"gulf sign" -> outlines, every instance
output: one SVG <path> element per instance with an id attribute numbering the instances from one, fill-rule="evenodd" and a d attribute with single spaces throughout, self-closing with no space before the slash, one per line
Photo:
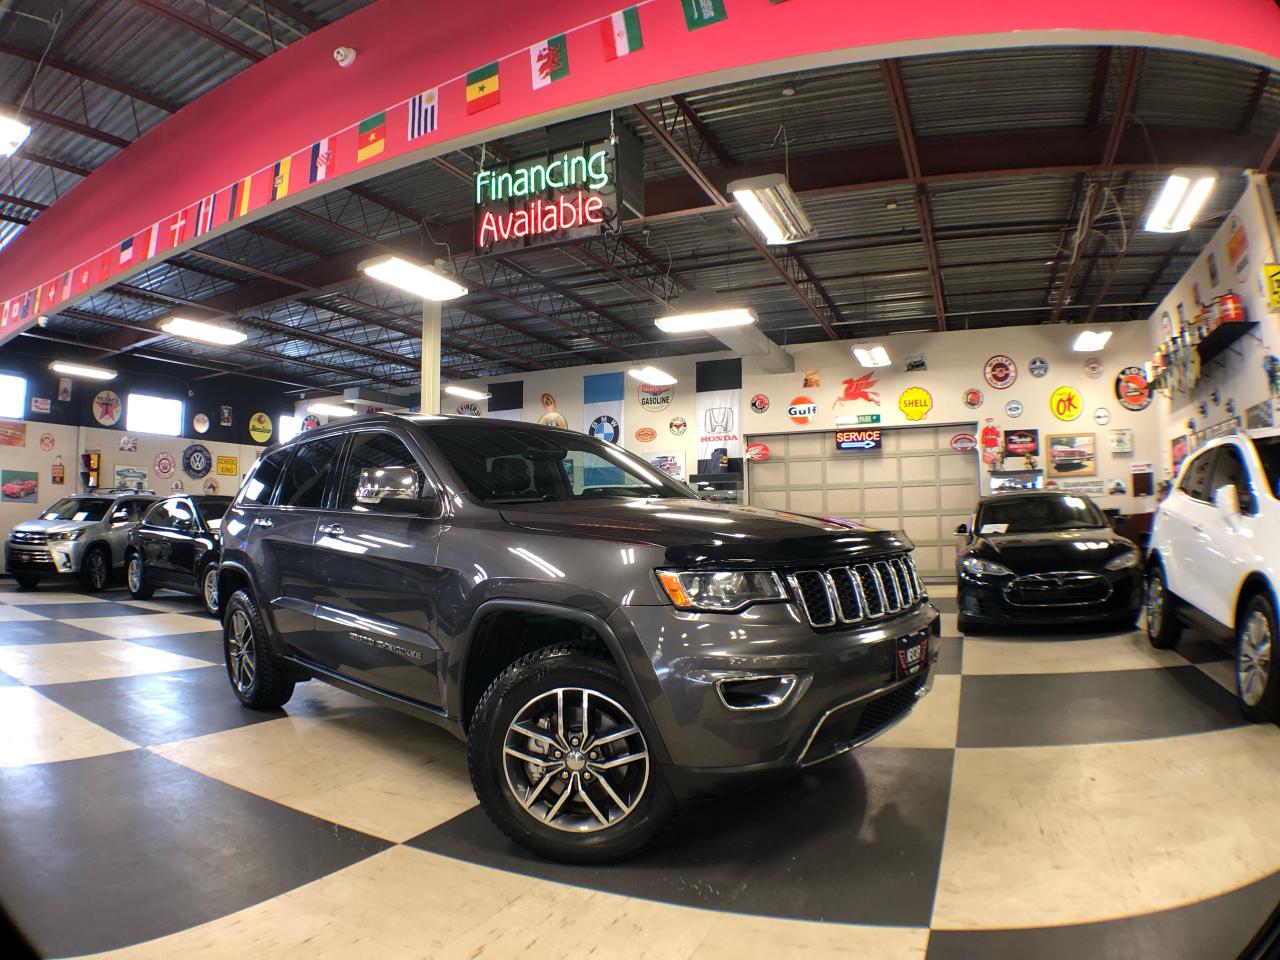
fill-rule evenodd
<path id="1" fill-rule="evenodd" d="M 882 448 L 882 429 L 862 429 L 860 430 L 844 430 L 835 432 L 835 447 L 837 451 L 852 451 L 861 452 Z"/>
<path id="2" fill-rule="evenodd" d="M 817 403 L 807 396 L 796 396 L 787 407 L 787 415 L 793 422 L 799 425 L 806 425 L 817 415 L 818 409 Z"/>

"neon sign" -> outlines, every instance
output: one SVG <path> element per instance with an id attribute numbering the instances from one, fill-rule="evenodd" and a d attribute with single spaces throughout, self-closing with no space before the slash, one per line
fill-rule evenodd
<path id="1" fill-rule="evenodd" d="M 602 233 L 618 218 L 617 154 L 612 143 L 598 141 L 547 153 L 541 157 L 513 161 L 497 168 L 480 169 L 473 177 L 475 210 L 476 250 L 484 255 L 572 240 Z"/>

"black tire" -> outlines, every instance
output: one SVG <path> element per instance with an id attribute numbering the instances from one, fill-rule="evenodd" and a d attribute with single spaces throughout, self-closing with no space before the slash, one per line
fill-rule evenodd
<path id="1" fill-rule="evenodd" d="M 22 574 L 14 574 L 14 578 L 19 588 L 25 590 L 31 590 L 36 589 L 40 581 L 40 577 Z"/>
<path id="2" fill-rule="evenodd" d="M 1280 678 L 1273 667 L 1273 651 L 1278 634 L 1276 609 L 1268 593 L 1259 592 L 1249 598 L 1237 622 L 1236 684 L 1238 701 L 1245 717 L 1253 722 L 1272 722 L 1280 718 Z"/>
<path id="3" fill-rule="evenodd" d="M 513 663 L 491 683 L 471 718 L 467 757 L 473 786 L 486 814 L 509 838 L 546 858 L 571 863 L 604 863 L 629 857 L 656 838 L 670 822 L 676 802 L 635 718 L 630 697 L 613 662 L 594 651 L 567 646 L 540 649 Z M 555 690 L 572 688 L 563 709 L 565 732 L 562 738 L 553 724 L 531 721 L 543 709 L 556 709 Z M 508 735 L 525 756 L 547 758 L 529 763 L 507 754 Z M 587 738 L 569 744 L 581 731 L 583 691 L 588 704 Z M 523 736 L 510 728 L 520 718 L 521 728 L 547 731 L 542 740 Z M 613 733 L 615 738 L 593 751 L 591 745 Z M 528 811 L 516 791 L 533 798 Z M 616 736 L 628 728 L 634 733 Z"/>
<path id="4" fill-rule="evenodd" d="M 207 613 L 216 618 L 220 617 L 221 609 L 217 592 L 217 564 L 209 561 L 201 570 L 197 580 L 197 586 L 202 603 Z M 208 583 L 212 578 L 212 586 Z"/>
<path id="5" fill-rule="evenodd" d="M 1182 626 L 1175 609 L 1172 596 L 1169 592 L 1162 566 L 1157 562 L 1149 568 L 1144 586 L 1144 608 L 1146 615 L 1146 634 L 1151 646 L 1160 649 L 1172 649 L 1177 645 L 1181 637 Z"/>
<path id="6" fill-rule="evenodd" d="M 104 545 L 98 544 L 89 548 L 82 559 L 79 577 L 82 590 L 91 593 L 101 592 L 109 585 L 111 573 L 111 562 L 109 550 Z"/>
<path id="7" fill-rule="evenodd" d="M 126 580 L 128 589 L 133 599 L 144 600 L 149 599 L 154 595 L 155 589 L 146 576 L 146 569 L 141 555 L 135 551 L 128 555 L 126 563 Z"/>
<path id="8" fill-rule="evenodd" d="M 226 604 L 223 629 L 224 641 L 224 659 L 231 688 L 242 704 L 251 709 L 264 711 L 277 709 L 289 701 L 293 693 L 296 681 L 287 664 L 269 649 L 265 627 L 258 608 L 247 591 L 238 589 Z"/>

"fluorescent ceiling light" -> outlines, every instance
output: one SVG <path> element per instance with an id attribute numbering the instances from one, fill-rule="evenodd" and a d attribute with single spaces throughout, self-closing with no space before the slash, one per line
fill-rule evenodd
<path id="1" fill-rule="evenodd" d="M 754 311 L 747 308 L 725 308 L 671 314 L 656 319 L 655 323 L 658 328 L 668 333 L 679 333 L 730 328 L 755 324 L 758 320 Z"/>
<path id="2" fill-rule="evenodd" d="M 863 367 L 882 367 L 890 365 L 891 361 L 885 347 L 881 345 L 876 345 L 868 348 L 860 347 L 853 348 L 853 355 Z"/>
<path id="3" fill-rule="evenodd" d="M 735 180 L 728 185 L 729 192 L 770 244 L 787 244 L 805 240 L 813 236 L 813 227 L 796 194 L 783 174 L 770 174 L 764 176 Z"/>
<path id="4" fill-rule="evenodd" d="M 1091 352 L 1103 349 L 1112 335 L 1112 331 L 1095 331 L 1085 330 L 1078 335 L 1072 346 L 1072 350 L 1078 352 Z"/>
<path id="5" fill-rule="evenodd" d="M 15 117 L 0 114 L 0 156 L 11 156 L 22 146 L 30 134 L 32 128 Z"/>
<path id="6" fill-rule="evenodd" d="M 489 399 L 491 394 L 483 391 L 454 385 L 449 385 L 444 388 L 444 392 L 449 395 L 466 399 L 477 400 Z"/>
<path id="7" fill-rule="evenodd" d="M 355 411 L 348 407 L 326 403 L 314 403 L 308 405 L 307 410 L 309 413 L 336 418 L 350 417 L 355 415 Z"/>
<path id="8" fill-rule="evenodd" d="M 247 339 L 247 334 L 229 327 L 175 316 L 161 325 L 161 329 L 176 336 L 217 345 L 232 345 L 240 343 Z"/>
<path id="9" fill-rule="evenodd" d="M 427 300 L 444 301 L 455 299 L 469 293 L 468 289 L 443 272 L 410 261 L 394 255 L 386 255 L 360 263 L 360 270 L 370 276 Z"/>
<path id="10" fill-rule="evenodd" d="M 1167 233 L 1187 231 L 1199 213 L 1216 182 L 1216 171 L 1209 169 L 1178 168 L 1172 171 L 1154 205 L 1145 225 L 1145 231 Z"/>
<path id="11" fill-rule="evenodd" d="M 54 361 L 48 366 L 52 371 L 69 376 L 81 377 L 90 379 L 105 380 L 112 380 L 117 376 L 117 372 L 110 369 L 59 361 Z"/>
<path id="12" fill-rule="evenodd" d="M 638 368 L 632 368 L 628 370 L 628 375 L 644 384 L 665 386 L 677 383 L 677 378 L 654 366 L 646 366 Z"/>

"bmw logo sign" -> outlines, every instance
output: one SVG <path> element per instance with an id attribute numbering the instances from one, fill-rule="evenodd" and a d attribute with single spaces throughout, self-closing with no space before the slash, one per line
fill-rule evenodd
<path id="1" fill-rule="evenodd" d="M 620 437 L 621 430 L 618 421 L 609 415 L 602 415 L 595 418 L 590 424 L 589 431 L 591 436 L 609 443 L 617 443 Z"/>

